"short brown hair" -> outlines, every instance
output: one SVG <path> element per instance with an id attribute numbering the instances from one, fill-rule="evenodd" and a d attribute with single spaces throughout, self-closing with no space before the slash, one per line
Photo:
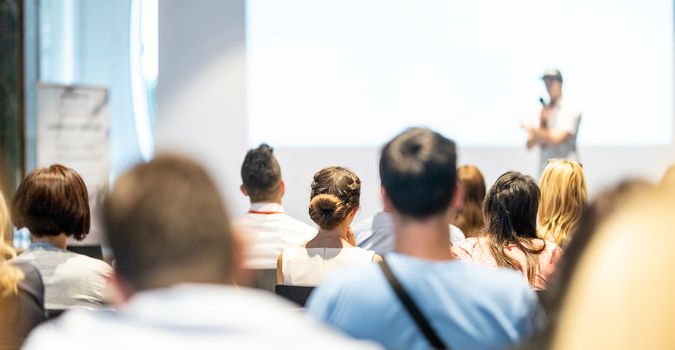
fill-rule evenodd
<path id="1" fill-rule="evenodd" d="M 78 240 L 84 239 L 89 232 L 90 226 L 90 211 L 88 193 L 85 183 L 78 173 L 74 170 L 59 164 L 55 164 L 48 167 L 38 168 L 27 175 L 21 183 L 13 198 L 11 209 L 11 214 L 15 226 L 19 228 L 27 227 L 34 236 L 54 236 L 64 233 L 68 236 L 72 236 Z"/>
<path id="2" fill-rule="evenodd" d="M 212 283 L 227 282 L 233 271 L 233 239 L 225 209 L 217 187 L 204 168 L 192 160 L 174 155 L 160 155 L 150 162 L 136 166 L 118 179 L 111 193 L 103 201 L 103 225 L 116 260 L 117 274 L 135 291 L 165 287 L 182 282 L 199 282 Z"/>
<path id="3" fill-rule="evenodd" d="M 328 230 L 333 229 L 343 222 L 352 209 L 359 205 L 360 199 L 361 182 L 354 172 L 349 169 L 341 167 L 329 167 L 321 170 L 314 175 L 313 181 L 311 187 L 311 195 L 309 209 L 309 213 L 310 217 L 320 228 Z"/>

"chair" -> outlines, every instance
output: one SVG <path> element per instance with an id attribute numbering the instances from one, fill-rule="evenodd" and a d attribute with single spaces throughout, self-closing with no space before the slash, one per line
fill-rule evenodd
<path id="1" fill-rule="evenodd" d="M 293 302 L 303 307 L 305 306 L 306 302 L 315 287 L 300 286 L 282 285 L 275 285 L 275 293 L 280 296 Z"/>
<path id="2" fill-rule="evenodd" d="M 275 288 L 277 281 L 277 269 L 254 269 L 249 271 L 254 277 L 251 287 L 259 289 L 266 290 L 270 292 L 275 292 Z"/>
<path id="3" fill-rule="evenodd" d="M 67 250 L 75 253 L 85 255 L 98 260 L 103 260 L 103 256 L 102 247 L 100 244 L 96 244 L 92 245 L 68 245 Z"/>
<path id="4" fill-rule="evenodd" d="M 64 309 L 46 309 L 45 312 L 46 319 L 49 320 L 57 318 L 63 314 L 66 310 Z"/>

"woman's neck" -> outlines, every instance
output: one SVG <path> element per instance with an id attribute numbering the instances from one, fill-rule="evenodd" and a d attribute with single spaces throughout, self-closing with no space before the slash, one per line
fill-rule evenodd
<path id="1" fill-rule="evenodd" d="M 67 237 L 65 233 L 61 233 L 61 234 L 54 236 L 47 235 L 43 236 L 32 235 L 31 240 L 34 243 L 42 242 L 43 243 L 48 243 L 62 249 L 66 249 L 67 245 Z"/>
<path id="2" fill-rule="evenodd" d="M 354 247 L 347 242 L 344 238 L 346 236 L 347 228 L 343 228 L 342 225 L 330 230 L 320 229 L 316 236 L 305 245 L 306 248 L 333 248 Z"/>

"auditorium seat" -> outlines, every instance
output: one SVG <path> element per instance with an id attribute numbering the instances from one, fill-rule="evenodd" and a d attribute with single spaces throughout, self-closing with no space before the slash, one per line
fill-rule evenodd
<path id="1" fill-rule="evenodd" d="M 297 304 L 304 307 L 310 295 L 314 289 L 314 287 L 300 286 L 280 285 L 276 285 L 275 290 L 276 294 Z"/>

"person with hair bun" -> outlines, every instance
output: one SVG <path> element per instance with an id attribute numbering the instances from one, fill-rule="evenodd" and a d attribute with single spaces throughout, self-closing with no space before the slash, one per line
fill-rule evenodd
<path id="1" fill-rule="evenodd" d="M 359 207 L 361 184 L 360 179 L 351 170 L 341 167 L 327 167 L 315 173 L 311 187 L 311 196 L 309 206 L 309 216 L 320 227 L 316 236 L 301 246 L 284 249 L 277 259 L 277 279 L 279 284 L 306 286 L 316 286 L 328 275 L 334 271 L 345 267 L 365 265 L 383 260 L 372 251 L 356 247 L 350 226 Z"/>

